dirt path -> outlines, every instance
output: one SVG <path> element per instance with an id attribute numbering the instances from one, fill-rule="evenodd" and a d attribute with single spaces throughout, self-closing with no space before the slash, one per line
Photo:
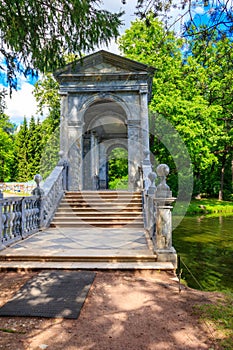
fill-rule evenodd
<path id="1" fill-rule="evenodd" d="M 207 324 L 201 324 L 193 310 L 194 304 L 209 303 L 219 298 L 220 294 L 203 292 L 185 288 L 179 293 L 178 284 L 174 279 L 173 275 L 163 272 L 145 272 L 141 273 L 121 272 L 98 272 L 80 315 L 77 320 L 31 318 L 13 317 L 0 317 L 0 349 L 23 350 L 49 349 L 54 350 L 121 350 L 202 350 L 219 349 L 215 344 L 213 330 Z M 31 277 L 37 273 L 23 273 L 9 272 L 0 274 L 0 306 L 10 299 L 17 290 Z"/>

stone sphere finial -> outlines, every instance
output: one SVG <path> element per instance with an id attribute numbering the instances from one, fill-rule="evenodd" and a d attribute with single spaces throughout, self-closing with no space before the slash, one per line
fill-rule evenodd
<path id="1" fill-rule="evenodd" d="M 64 156 L 64 152 L 65 151 L 61 150 L 58 152 L 58 154 L 61 160 Z"/>
<path id="2" fill-rule="evenodd" d="M 148 175 L 149 180 L 151 181 L 151 185 L 156 185 L 154 183 L 157 176 L 155 172 L 150 172 Z"/>
<path id="3" fill-rule="evenodd" d="M 167 177 L 170 171 L 169 167 L 167 167 L 169 166 L 165 164 L 161 164 L 157 166 L 156 171 L 158 176 L 161 177 Z"/>
<path id="4" fill-rule="evenodd" d="M 148 179 L 150 180 L 151 184 L 148 189 L 148 193 L 149 195 L 153 195 L 153 197 L 156 190 L 155 181 L 155 180 L 157 176 L 155 172 L 150 172 L 148 175 Z"/>
<path id="5" fill-rule="evenodd" d="M 44 195 L 44 192 L 42 188 L 40 188 L 40 183 L 42 180 L 42 176 L 40 174 L 36 174 L 34 177 L 34 181 L 36 182 L 37 186 L 37 187 L 33 189 L 32 194 L 33 195 L 40 196 L 40 197 Z"/>
<path id="6" fill-rule="evenodd" d="M 36 182 L 37 186 L 38 188 L 40 184 L 40 183 L 42 180 L 42 176 L 40 174 L 36 174 L 34 177 L 34 181 Z"/>
<path id="7" fill-rule="evenodd" d="M 168 165 L 164 164 L 160 164 L 156 169 L 157 174 L 161 180 L 161 181 L 157 188 L 157 197 L 162 198 L 167 198 L 172 196 L 172 194 L 169 187 L 166 182 L 166 178 L 170 171 Z"/>

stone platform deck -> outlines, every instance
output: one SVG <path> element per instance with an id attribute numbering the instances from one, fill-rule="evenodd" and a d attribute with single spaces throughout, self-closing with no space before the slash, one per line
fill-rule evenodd
<path id="1" fill-rule="evenodd" d="M 35 234 L 24 240 L 18 242 L 0 252 L 0 269 L 39 269 L 43 268 L 52 269 L 146 269 L 174 270 L 173 263 L 168 263 L 156 262 L 156 256 L 154 255 L 152 247 L 143 229 L 125 228 L 115 229 L 117 228 L 94 228 L 89 227 L 76 229 L 70 228 L 51 228 Z"/>

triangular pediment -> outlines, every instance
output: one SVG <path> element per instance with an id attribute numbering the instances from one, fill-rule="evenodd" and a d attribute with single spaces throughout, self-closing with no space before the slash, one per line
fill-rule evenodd
<path id="1" fill-rule="evenodd" d="M 97 52 L 82 58 L 69 64 L 63 68 L 55 72 L 55 76 L 59 81 L 59 77 L 69 76 L 73 74 L 76 75 L 98 74 L 131 73 L 140 73 L 138 72 L 153 73 L 155 69 L 146 65 L 123 57 L 103 50 Z"/>

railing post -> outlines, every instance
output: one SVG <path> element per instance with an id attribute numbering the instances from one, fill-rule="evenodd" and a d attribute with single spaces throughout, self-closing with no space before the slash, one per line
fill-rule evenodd
<path id="1" fill-rule="evenodd" d="M 23 238 L 26 230 L 26 207 L 25 198 L 22 198 L 21 205 L 21 235 Z"/>
<path id="2" fill-rule="evenodd" d="M 0 235 L 1 233 L 0 240 L 0 250 L 4 248 L 3 243 L 3 223 L 2 212 L 2 208 L 3 206 L 1 202 L 1 198 L 0 201 Z"/>
<path id="3" fill-rule="evenodd" d="M 144 160 L 143 160 L 141 168 L 142 172 L 142 186 L 143 206 L 143 211 L 144 223 L 144 227 L 148 232 L 149 230 L 149 209 L 150 211 L 149 204 L 148 189 L 150 184 L 150 180 L 148 176 L 152 171 L 152 168 L 150 160 L 150 153 L 149 151 L 145 151 L 144 154 Z"/>
<path id="4" fill-rule="evenodd" d="M 152 172 L 148 174 L 148 179 L 149 179 L 151 183 L 149 187 L 148 188 L 147 194 L 148 194 L 147 198 L 148 202 L 147 206 L 148 210 L 148 223 L 147 221 L 148 226 L 147 229 L 149 233 L 150 238 L 153 239 L 155 235 L 156 227 L 156 218 L 155 220 L 156 214 L 156 208 L 154 204 L 154 198 L 156 190 L 155 181 L 157 176 L 155 172 Z"/>
<path id="5" fill-rule="evenodd" d="M 61 150 L 59 153 L 60 160 L 59 160 L 58 164 L 59 166 L 63 166 L 63 174 L 62 172 L 63 179 L 62 184 L 63 182 L 63 189 L 64 191 L 68 191 L 69 189 L 68 173 L 69 169 L 69 164 L 67 160 L 66 160 L 64 156 L 64 152 Z"/>
<path id="6" fill-rule="evenodd" d="M 172 262 L 176 269 L 177 263 L 177 255 L 175 250 L 172 244 L 172 216 L 171 212 L 172 208 L 172 204 L 175 200 L 169 187 L 166 183 L 166 178 L 169 173 L 169 167 L 165 164 L 160 164 L 156 170 L 158 176 L 161 180 L 160 184 L 157 187 L 154 200 L 156 211 L 156 233 L 153 239 L 154 245 L 154 250 L 157 255 L 157 261 L 166 262 Z"/>
<path id="7" fill-rule="evenodd" d="M 36 182 L 37 186 L 37 187 L 33 189 L 32 194 L 33 195 L 38 197 L 37 204 L 37 205 L 39 212 L 39 227 L 40 229 L 43 228 L 44 224 L 44 204 L 43 206 L 44 200 L 44 192 L 42 188 L 40 186 L 40 182 L 42 181 L 42 177 L 40 174 L 36 174 L 34 177 L 34 181 Z"/>

